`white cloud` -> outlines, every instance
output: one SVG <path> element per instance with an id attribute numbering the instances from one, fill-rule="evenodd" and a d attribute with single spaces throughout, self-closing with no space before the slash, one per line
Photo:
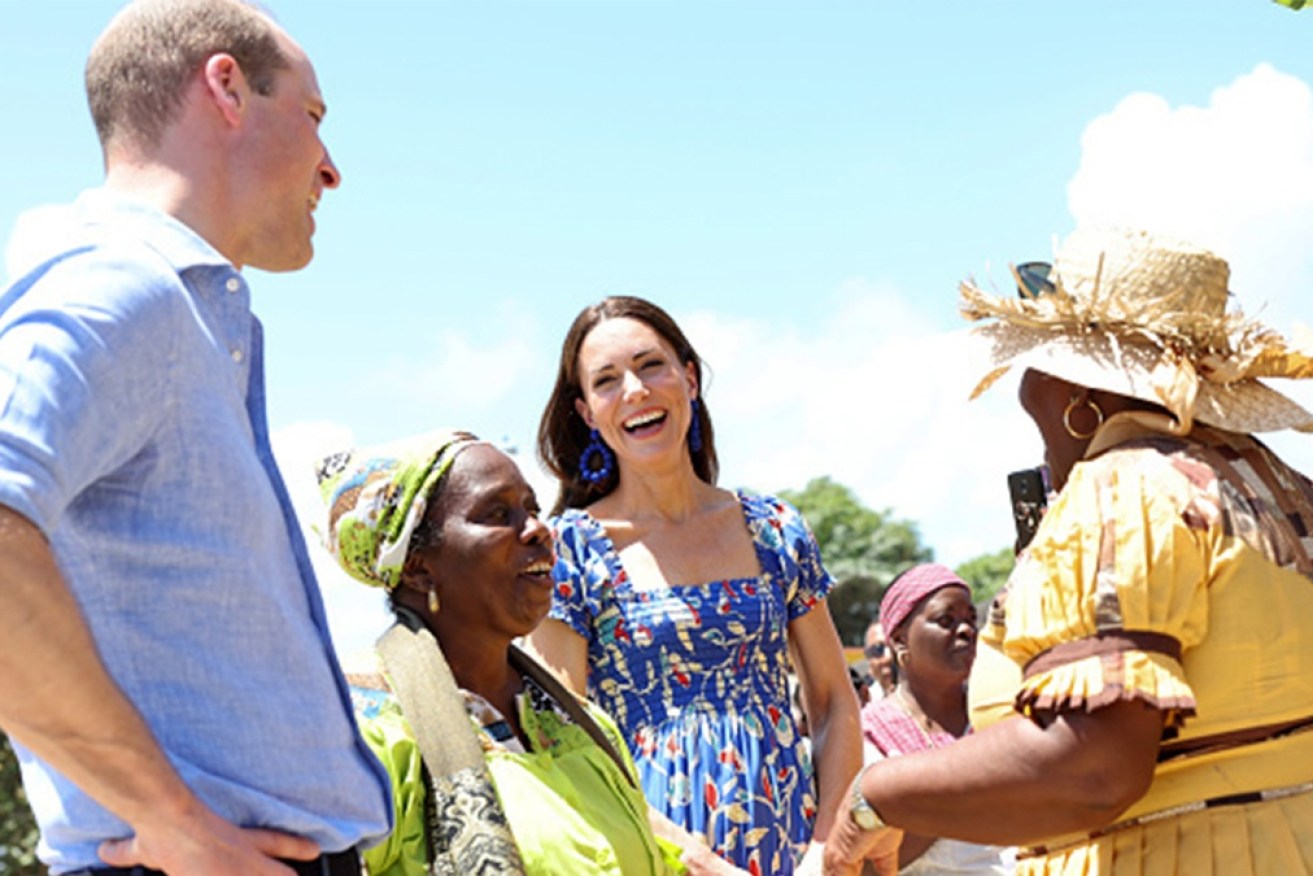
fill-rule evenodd
<path id="1" fill-rule="evenodd" d="M 1043 446 L 1015 400 L 1016 374 L 970 404 L 967 394 L 982 371 L 982 351 L 964 331 L 940 332 L 912 306 L 921 290 L 903 290 L 858 278 L 841 285 L 831 302 L 807 303 L 834 311 L 822 332 L 800 336 L 785 313 L 748 319 L 701 312 L 682 316 L 681 323 L 715 371 L 707 396 L 716 419 L 725 482 L 760 489 L 797 488 L 814 476 L 827 475 L 853 488 L 865 503 L 919 523 L 924 541 L 950 564 L 1009 545 L 1013 536 L 1005 483 L 1006 472 L 1041 462 Z M 1082 141 L 1082 161 L 1068 192 L 1077 222 L 1141 225 L 1204 242 L 1233 262 L 1232 285 L 1246 309 L 1297 335 L 1308 331 L 1313 264 L 1302 241 L 1313 226 L 1313 93 L 1303 82 L 1264 65 L 1214 93 L 1210 106 L 1173 108 L 1158 95 L 1134 94 L 1091 123 Z M 1299 468 L 1313 471 L 1313 442 L 1303 435 L 1280 435 L 1268 442 Z M 1313 407 L 1313 381 L 1278 387 Z"/>
<path id="2" fill-rule="evenodd" d="M 1161 96 L 1135 93 L 1089 125 L 1082 140 L 1082 164 L 1069 186 L 1070 207 L 1077 224 L 1108 223 L 1147 227 L 1199 241 L 1229 260 L 1232 269 L 1231 288 L 1243 310 L 1295 339 L 1308 338 L 1313 330 L 1313 250 L 1307 243 L 1313 224 L 1313 89 L 1305 82 L 1264 64 L 1213 92 L 1208 107 L 1171 107 Z M 1264 440 L 1297 469 L 1313 473 L 1313 441 L 1306 435 L 1287 432 L 1264 436 Z M 1313 381 L 1271 381 L 1272 385 L 1313 411 Z"/>
<path id="3" fill-rule="evenodd" d="M 1257 314 L 1287 334 L 1311 322 L 1309 293 L 1313 256 L 1306 242 L 1313 223 L 1313 92 L 1307 83 L 1264 64 L 1215 91 L 1207 107 L 1173 107 L 1159 95 L 1139 93 L 1126 97 L 1111 112 L 1092 121 L 1083 135 L 1081 164 L 1068 189 L 1071 210 L 1078 224 L 1118 224 L 1152 229 L 1195 240 L 1213 249 L 1232 263 L 1232 288 L 1247 313 Z"/>
<path id="4" fill-rule="evenodd" d="M 852 488 L 865 503 L 919 523 L 924 542 L 944 561 L 955 563 L 1009 545 L 1013 534 L 1007 510 L 1005 475 L 1009 470 L 1039 463 L 1041 450 L 1030 426 L 1003 387 L 970 404 L 967 395 L 982 371 L 979 349 L 962 331 L 943 333 L 908 304 L 914 298 L 887 286 L 854 278 L 837 289 L 834 313 L 822 332 L 808 338 L 798 335 L 786 320 L 742 320 L 702 312 L 680 319 L 694 344 L 716 370 L 707 398 L 714 413 L 725 484 L 763 490 L 801 487 L 811 478 L 826 475 Z"/>
<path id="5" fill-rule="evenodd" d="M 378 363 L 361 381 L 378 404 L 389 406 L 399 401 L 412 406 L 418 396 L 441 400 L 444 411 L 456 408 L 488 409 L 505 400 L 539 364 L 531 339 L 535 336 L 535 325 L 524 310 L 507 301 L 489 309 L 485 322 L 496 339 L 486 344 L 451 329 L 441 328 L 434 332 L 426 348 L 402 351 Z"/>
<path id="6" fill-rule="evenodd" d="M 323 547 L 314 528 L 322 518 L 324 506 L 313 474 L 315 463 L 324 456 L 354 446 L 354 438 L 349 427 L 329 422 L 297 423 L 271 434 L 271 444 L 297 514 L 320 587 L 332 636 L 342 662 L 350 666 L 360 665 L 364 658 L 358 658 L 386 628 L 390 619 L 382 590 L 365 586 L 346 575 Z"/>
<path id="7" fill-rule="evenodd" d="M 1015 374 L 972 403 L 966 397 L 982 371 L 982 351 L 963 331 L 943 332 L 916 307 L 926 293 L 856 277 L 842 284 L 828 300 L 797 302 L 833 314 L 819 331 L 800 333 L 789 313 L 776 310 L 749 317 L 705 311 L 674 314 L 709 366 L 707 400 L 715 418 L 724 484 L 763 490 L 798 487 L 823 474 L 851 487 L 866 504 L 914 521 L 940 560 L 952 564 L 1008 546 L 1014 535 L 1007 505 L 1006 473 L 1041 461 L 1042 448 L 1033 426 L 1015 400 Z M 1233 263 L 1232 285 L 1244 307 L 1292 334 L 1310 333 L 1313 262 L 1302 242 L 1313 225 L 1313 93 L 1306 84 L 1264 65 L 1215 92 L 1208 107 L 1173 107 L 1158 95 L 1133 94 L 1090 124 L 1082 141 L 1081 164 L 1069 187 L 1070 207 L 1078 223 L 1109 222 L 1152 227 L 1209 244 Z M 489 322 L 504 329 L 487 346 L 449 332 L 436 333 L 433 357 L 411 355 L 384 368 L 382 386 L 422 387 L 439 397 L 511 418 L 505 401 L 530 374 L 554 367 L 555 339 L 539 346 L 525 317 L 504 306 Z M 342 643 L 369 642 L 361 630 L 361 596 L 378 597 L 354 582 L 341 585 L 348 609 L 334 609 L 341 575 L 325 562 L 325 589 L 335 623 L 353 625 Z M 1313 473 L 1313 441 L 1306 435 L 1284 434 L 1264 438 L 1298 469 Z M 548 506 L 554 488 L 534 464 L 525 471 Z M 1313 380 L 1281 388 L 1313 408 Z M 380 373 L 369 378 L 377 391 Z"/>

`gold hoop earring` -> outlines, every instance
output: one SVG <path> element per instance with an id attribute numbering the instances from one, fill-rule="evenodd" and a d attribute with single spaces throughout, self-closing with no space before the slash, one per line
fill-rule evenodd
<path id="1" fill-rule="evenodd" d="M 440 609 L 440 602 L 435 585 L 430 584 L 427 594 L 427 607 L 430 614 L 435 615 L 439 613 Z"/>
<path id="2" fill-rule="evenodd" d="M 1083 398 L 1078 394 L 1074 394 L 1071 398 L 1063 413 L 1063 425 L 1069 435 L 1078 440 L 1086 440 L 1090 438 L 1097 432 L 1104 422 L 1105 416 L 1100 407 L 1091 399 L 1087 396 Z M 1094 411 L 1097 421 L 1095 427 L 1086 433 L 1081 433 L 1072 426 L 1071 415 L 1078 405 L 1088 406 Z"/>

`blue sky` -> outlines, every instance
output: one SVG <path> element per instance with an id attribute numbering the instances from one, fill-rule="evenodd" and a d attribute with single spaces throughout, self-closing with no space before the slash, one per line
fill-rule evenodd
<path id="1" fill-rule="evenodd" d="M 951 564 L 1009 543 L 1005 472 L 1038 462 L 1039 443 L 1006 386 L 968 407 L 963 391 L 974 379 L 956 312 L 956 284 L 967 275 L 1003 284 L 1008 262 L 1051 256 L 1053 242 L 1084 220 L 1148 224 L 1201 239 L 1230 259 L 1238 302 L 1289 334 L 1313 324 L 1313 97 L 1313 12 L 1294 12 L 1264 0 L 1102 0 L 1098 2 L 643 2 L 314 2 L 273 0 L 267 5 L 313 58 L 330 111 L 322 131 L 345 180 L 319 207 L 316 261 L 300 274 L 254 276 L 256 308 L 266 324 L 272 424 L 294 483 L 311 455 L 343 441 L 378 441 L 444 424 L 515 443 L 532 471 L 532 441 L 564 331 L 579 308 L 613 292 L 645 295 L 673 311 L 707 359 L 725 483 L 775 491 L 826 473 L 854 487 L 865 502 L 919 522 L 924 540 Z M 7 123 L 0 173 L 0 236 L 29 208 L 68 201 L 100 178 L 100 159 L 81 89 L 86 51 L 119 2 L 2 0 L 0 105 Z M 345 641 L 357 643 L 355 590 L 325 578 Z M 1273 442 L 1307 472 L 1313 470 L 1313 437 L 1288 435 Z"/>

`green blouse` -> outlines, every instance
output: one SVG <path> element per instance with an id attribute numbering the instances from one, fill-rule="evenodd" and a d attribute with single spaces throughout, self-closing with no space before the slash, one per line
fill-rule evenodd
<path id="1" fill-rule="evenodd" d="M 516 737 L 498 740 L 498 728 L 506 726 L 500 714 L 484 700 L 466 691 L 467 711 L 484 749 L 488 769 L 520 852 L 526 874 L 577 874 L 583 876 L 660 876 L 683 873 L 679 849 L 653 835 L 643 794 L 627 781 L 614 761 L 528 678 L 517 702 L 520 722 L 531 748 L 525 752 Z M 394 831 L 380 844 L 363 852 L 370 876 L 424 876 L 427 872 L 427 834 L 424 824 L 424 786 L 421 776 L 421 757 L 411 731 L 393 695 L 356 687 L 354 691 L 363 737 L 390 774 L 394 794 Z M 585 706 L 621 754 L 630 775 L 636 775 L 634 764 L 612 720 L 590 702 Z"/>

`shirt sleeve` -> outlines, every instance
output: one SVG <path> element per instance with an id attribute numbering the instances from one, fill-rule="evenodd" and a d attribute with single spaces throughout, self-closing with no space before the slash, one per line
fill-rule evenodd
<path id="1" fill-rule="evenodd" d="M 1009 580 L 1003 649 L 1023 670 L 1016 706 L 1023 713 L 1069 709 L 1091 710 L 1122 700 L 1138 699 L 1164 712 L 1168 726 L 1178 726 L 1195 711 L 1195 695 L 1183 671 L 1181 655 L 1200 642 L 1208 626 L 1208 532 L 1187 509 L 1198 499 L 1190 482 L 1157 450 L 1143 447 L 1114 450 L 1078 465 Z"/>
<path id="2" fill-rule="evenodd" d="M 551 607 L 548 616 L 566 624 L 588 642 L 593 638 L 592 626 L 593 614 L 588 577 L 590 566 L 597 565 L 589 560 L 594 554 L 590 547 L 579 516 L 568 512 L 549 521 L 554 537 L 555 562 L 553 568 L 554 587 Z"/>
<path id="3" fill-rule="evenodd" d="M 170 341 L 181 333 L 170 329 L 185 293 L 175 272 L 149 250 L 122 247 L 72 251 L 24 278 L 7 292 L 0 316 L 0 503 L 17 510 L 48 534 L 57 524 L 62 513 L 87 486 L 111 474 L 140 453 L 171 402 L 165 390 L 172 357 Z"/>

